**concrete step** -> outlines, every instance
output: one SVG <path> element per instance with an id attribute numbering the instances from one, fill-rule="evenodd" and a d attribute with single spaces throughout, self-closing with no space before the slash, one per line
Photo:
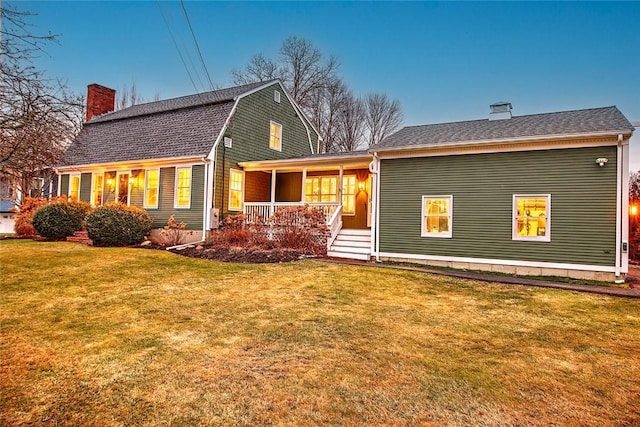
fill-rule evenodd
<path id="1" fill-rule="evenodd" d="M 366 254 L 370 254 L 370 247 L 361 247 L 343 246 L 337 245 L 333 244 L 335 245 L 331 245 L 330 251 L 335 252 L 345 253 Z"/>
<path id="2" fill-rule="evenodd" d="M 372 240 L 371 239 L 370 235 L 353 235 L 343 234 L 339 233 L 336 237 L 336 240 L 351 241 L 369 242 Z"/>
<path id="3" fill-rule="evenodd" d="M 356 236 L 354 235 L 365 236 L 370 236 L 371 234 L 371 230 L 367 229 L 348 229 L 342 228 L 339 233 L 340 234 L 345 235 L 349 235 Z"/>
<path id="4" fill-rule="evenodd" d="M 365 248 L 363 247 L 370 248 L 372 242 L 368 241 L 358 241 L 348 240 L 336 238 L 336 240 L 334 240 L 333 245 L 337 246 L 354 247 Z"/>
<path id="5" fill-rule="evenodd" d="M 356 253 L 352 253 L 333 251 L 328 251 L 327 256 L 336 258 L 355 259 L 360 260 L 369 261 L 371 257 L 369 253 L 364 254 Z"/>

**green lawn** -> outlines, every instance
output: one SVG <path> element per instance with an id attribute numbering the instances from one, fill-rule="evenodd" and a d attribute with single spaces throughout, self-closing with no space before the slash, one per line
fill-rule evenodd
<path id="1" fill-rule="evenodd" d="M 76 244 L 0 240 L 0 425 L 178 425 L 563 425 L 631 426 L 640 424 L 640 301 L 561 291 L 483 283 L 412 272 L 338 265 L 310 261 L 273 265 L 239 265 L 185 258 L 162 251 L 88 247 Z"/>

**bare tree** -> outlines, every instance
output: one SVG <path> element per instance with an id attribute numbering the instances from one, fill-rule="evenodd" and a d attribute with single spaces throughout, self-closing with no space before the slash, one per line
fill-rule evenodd
<path id="1" fill-rule="evenodd" d="M 123 109 L 135 105 L 146 102 L 148 101 L 138 92 L 136 83 L 132 82 L 130 86 L 125 85 L 120 93 L 118 97 L 117 103 L 118 109 Z"/>
<path id="2" fill-rule="evenodd" d="M 362 102 L 349 91 L 345 95 L 338 117 L 338 127 L 335 142 L 336 151 L 341 151 L 345 152 L 357 150 L 362 147 L 364 134 L 364 118 L 365 112 Z"/>
<path id="3" fill-rule="evenodd" d="M 56 39 L 51 33 L 42 36 L 31 34 L 27 20 L 32 14 L 4 5 L 0 9 L 3 24 L 0 30 L 1 36 L 0 89 L 0 175 L 11 182 L 20 193 L 29 194 L 34 178 L 40 177 L 58 163 L 65 149 L 79 130 L 82 122 L 84 102 L 81 98 L 70 93 L 63 82 L 45 77 L 44 73 L 33 66 L 33 60 L 40 54 L 44 53 L 44 45 Z"/>
<path id="4" fill-rule="evenodd" d="M 284 81 L 285 73 L 283 69 L 278 66 L 277 62 L 267 58 L 261 53 L 252 56 L 247 66 L 241 70 L 233 70 L 232 73 L 234 83 L 239 85 L 244 84 L 275 79 L 280 79 Z"/>
<path id="5" fill-rule="evenodd" d="M 334 78 L 324 87 L 318 88 L 314 93 L 310 107 L 312 114 L 312 122 L 322 136 L 322 145 L 319 150 L 322 152 L 329 152 L 338 151 L 337 144 L 337 138 L 339 130 L 339 118 L 344 106 L 348 93 L 348 89 L 345 83 L 338 78 Z"/>
<path id="6" fill-rule="evenodd" d="M 403 119 L 400 104 L 398 100 L 392 100 L 385 94 L 369 94 L 364 97 L 364 115 L 369 146 L 375 145 L 401 127 Z"/>

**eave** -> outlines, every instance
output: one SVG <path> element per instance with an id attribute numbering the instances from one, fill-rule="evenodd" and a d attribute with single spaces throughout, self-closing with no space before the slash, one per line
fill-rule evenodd
<path id="1" fill-rule="evenodd" d="M 569 148 L 577 148 L 595 146 L 614 145 L 618 144 L 618 135 L 623 135 L 623 143 L 627 144 L 632 132 L 627 129 L 618 131 L 610 131 L 594 133 L 562 134 L 507 138 L 438 143 L 432 144 L 410 145 L 395 147 L 375 147 L 368 150 L 372 155 L 376 154 L 379 158 L 400 158 L 439 155 L 446 155 L 470 153 L 484 153 L 514 151 L 526 151 L 540 149 Z"/>
<path id="2" fill-rule="evenodd" d="M 240 162 L 239 165 L 246 171 L 266 171 L 275 170 L 284 172 L 291 171 L 301 171 L 302 169 L 325 170 L 331 170 L 341 166 L 355 168 L 367 168 L 372 159 L 372 155 L 368 153 L 360 153 L 358 154 L 353 154 L 318 156 L 289 159 L 258 161 L 254 161 Z"/>
<path id="3" fill-rule="evenodd" d="M 205 156 L 187 156 L 185 157 L 177 157 L 158 159 L 152 159 L 136 160 L 116 162 L 99 163 L 79 165 L 72 165 L 58 166 L 56 169 L 58 173 L 69 172 L 81 172 L 122 170 L 145 169 L 166 166 L 171 166 L 179 164 L 200 163 L 204 163 L 206 160 Z"/>

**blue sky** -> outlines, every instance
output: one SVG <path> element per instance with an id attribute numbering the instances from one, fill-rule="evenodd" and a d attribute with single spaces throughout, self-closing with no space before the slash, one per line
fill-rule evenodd
<path id="1" fill-rule="evenodd" d="M 231 70 L 243 67 L 255 52 L 275 57 L 282 40 L 293 35 L 309 39 L 326 54 L 338 56 L 342 77 L 356 93 L 383 92 L 402 103 L 406 125 L 487 118 L 490 103 L 510 100 L 517 115 L 615 105 L 632 121 L 640 121 L 640 2 L 488 2 L 198 2 L 186 1 L 185 5 L 213 82 L 221 86 L 232 85 Z M 31 20 L 37 29 L 59 34 L 59 45 L 50 46 L 47 56 L 40 57 L 36 65 L 47 70 L 49 75 L 66 79 L 71 90 L 84 94 L 88 83 L 99 83 L 119 90 L 135 81 L 143 97 L 152 98 L 157 92 L 163 98 L 186 95 L 196 91 L 188 77 L 161 15 L 162 10 L 175 37 L 197 65 L 197 58 L 178 2 L 8 2 L 39 15 Z"/>

